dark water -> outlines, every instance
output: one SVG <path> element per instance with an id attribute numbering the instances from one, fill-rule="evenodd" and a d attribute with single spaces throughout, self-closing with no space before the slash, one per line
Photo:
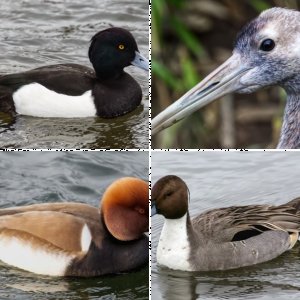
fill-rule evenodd
<path id="1" fill-rule="evenodd" d="M 148 152 L 142 152 L 17 152 L 2 153 L 0 155 L 0 207 L 31 204 L 46 202 L 75 201 L 87 203 L 98 207 L 100 198 L 105 189 L 112 181 L 123 176 L 133 176 L 148 180 Z M 127 274 L 84 279 L 67 279 L 37 275 L 10 267 L 0 262 L 0 299 L 108 299 L 148 299 L 148 265 L 140 270 Z"/>
<path id="2" fill-rule="evenodd" d="M 275 204 L 281 204 L 300 196 L 300 152 L 294 152 L 176 152 L 152 152 L 152 182 L 156 182 L 162 175 L 173 174 L 182 177 L 187 183 L 191 192 L 190 213 L 192 217 L 208 209 L 235 205 L 260 204 L 266 203 Z M 163 217 L 156 216 L 152 218 L 152 279 L 152 295 L 153 299 L 287 299 L 300 299 L 300 243 L 290 251 L 272 261 L 254 266 L 231 271 L 192 273 L 168 270 L 158 267 L 156 263 L 156 249 L 163 222 Z"/>
<path id="3" fill-rule="evenodd" d="M 148 58 L 148 1 L 140 0 L 91 0 L 87 1 L 77 0 L 24 0 L 22 1 L 0 1 L 0 18 L 1 22 L 0 39 L 0 74 L 6 74 L 24 71 L 45 65 L 64 63 L 75 63 L 90 66 L 87 54 L 90 39 L 95 33 L 112 25 L 126 28 L 132 32 L 138 43 L 140 52 Z M 23 148 L 148 148 L 148 76 L 146 72 L 130 66 L 127 71 L 138 81 L 143 90 L 143 96 L 142 106 L 130 114 L 116 119 L 106 120 L 99 118 L 63 119 L 43 118 L 37 118 L 22 116 L 12 119 L 0 113 L 0 147 Z"/>

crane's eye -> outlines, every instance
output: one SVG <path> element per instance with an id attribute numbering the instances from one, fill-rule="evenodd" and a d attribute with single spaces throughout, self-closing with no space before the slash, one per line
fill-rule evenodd
<path id="1" fill-rule="evenodd" d="M 274 49 L 275 45 L 275 42 L 271 39 L 267 39 L 263 40 L 260 46 L 260 50 L 267 52 L 268 52 Z"/>

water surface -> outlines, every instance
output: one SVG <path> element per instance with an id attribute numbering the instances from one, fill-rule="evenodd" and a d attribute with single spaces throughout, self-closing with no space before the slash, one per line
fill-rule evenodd
<path id="1" fill-rule="evenodd" d="M 0 157 L 0 208 L 46 202 L 53 202 L 72 201 L 86 203 L 98 207 L 101 196 L 108 185 L 116 179 L 125 176 L 133 176 L 148 180 L 148 153 L 143 152 L 32 152 L 1 152 Z M 148 265 L 134 272 L 126 274 L 93 278 L 64 278 L 44 276 L 34 274 L 8 266 L 0 261 L 0 299 L 20 299 L 25 300 L 38 299 L 85 299 L 148 299 Z"/>
<path id="2" fill-rule="evenodd" d="M 190 208 L 191 218 L 206 210 L 214 208 L 236 205 L 259 204 L 282 204 L 292 199 L 300 196 L 300 152 L 152 152 L 152 183 L 156 182 L 160 177 L 170 174 L 178 175 L 185 180 L 189 187 L 191 195 Z M 193 273 L 169 270 L 157 266 L 156 259 L 156 249 L 163 222 L 163 216 L 154 216 L 151 221 L 152 225 L 152 273 L 151 278 L 153 299 L 263 299 L 300 299 L 300 245 L 295 246 L 292 250 L 269 262 L 235 270 L 214 272 L 199 272 Z"/>
<path id="3" fill-rule="evenodd" d="M 76 63 L 91 67 L 87 54 L 90 39 L 97 32 L 111 26 L 123 27 L 131 31 L 137 41 L 140 52 L 148 58 L 148 1 L 140 0 L 92 0 L 88 1 L 74 0 L 25 0 L 23 1 L 1 1 L 0 8 L 1 29 L 0 34 L 0 74 L 6 74 L 24 71 L 46 65 L 64 63 Z M 148 74 L 142 70 L 129 66 L 126 70 L 136 79 L 143 89 L 143 98 L 142 105 L 131 113 L 123 117 L 107 120 L 96 117 L 71 119 L 42 118 L 19 116 L 15 119 L 10 118 L 6 115 L 0 113 L 0 147 L 13 148 L 148 148 Z"/>

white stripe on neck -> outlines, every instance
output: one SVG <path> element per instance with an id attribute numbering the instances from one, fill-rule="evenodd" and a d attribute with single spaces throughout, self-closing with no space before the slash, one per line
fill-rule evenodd
<path id="1" fill-rule="evenodd" d="M 93 97 L 90 90 L 79 96 L 71 96 L 60 94 L 48 89 L 42 85 L 37 83 L 33 83 L 20 87 L 13 95 L 16 112 L 19 114 L 40 117 L 62 117 L 66 118 L 81 117 L 87 117 L 96 116 L 96 109 L 94 104 Z"/>
<path id="2" fill-rule="evenodd" d="M 158 264 L 165 266 L 172 269 L 178 270 L 191 271 L 192 269 L 188 260 L 190 251 L 190 246 L 187 234 L 186 221 L 187 223 L 187 213 L 182 218 L 176 219 L 165 219 L 165 220 L 160 237 L 158 246 L 157 251 L 157 260 Z"/>
<path id="3" fill-rule="evenodd" d="M 87 252 L 89 249 L 92 239 L 91 233 L 90 230 L 86 224 L 85 223 L 82 229 L 81 236 L 81 249 L 82 251 Z"/>

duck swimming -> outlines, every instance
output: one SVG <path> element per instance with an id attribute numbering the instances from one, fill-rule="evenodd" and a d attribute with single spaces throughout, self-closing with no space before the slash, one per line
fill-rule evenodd
<path id="1" fill-rule="evenodd" d="M 127 177 L 116 180 L 108 187 L 102 197 L 100 209 L 82 203 L 49 203 L 0 209 L 0 260 L 5 263 L 18 268 L 39 274 L 54 276 L 75 276 L 86 277 L 127 272 L 142 266 L 148 262 L 148 237 L 143 233 L 148 231 L 149 218 L 148 213 L 148 184 L 141 179 Z"/>
<path id="2" fill-rule="evenodd" d="M 150 70 L 148 60 L 139 53 L 137 43 L 130 32 L 122 28 L 113 27 L 99 32 L 93 36 L 88 53 L 89 57 L 94 69 L 76 64 L 61 64 L 42 67 L 25 72 L 0 76 L 0 112 L 41 117 L 61 117 L 65 118 L 99 116 L 105 118 L 114 118 L 129 113 L 140 105 L 142 98 L 142 90 L 138 83 L 127 73 L 123 69 L 129 65 L 133 65 L 146 71 Z"/>
<path id="3" fill-rule="evenodd" d="M 237 206 L 215 209 L 205 212 L 192 219 L 190 218 L 188 210 L 189 192 L 187 185 L 180 177 L 169 175 L 158 180 L 153 187 L 151 192 L 152 202 L 152 215 L 161 214 L 166 218 L 161 234 L 157 250 L 157 263 L 171 269 L 187 271 L 208 271 L 233 269 L 253 265 L 271 260 L 293 247 L 298 240 L 300 228 L 300 197 L 285 204 L 277 206 L 269 205 L 259 205 Z"/>

